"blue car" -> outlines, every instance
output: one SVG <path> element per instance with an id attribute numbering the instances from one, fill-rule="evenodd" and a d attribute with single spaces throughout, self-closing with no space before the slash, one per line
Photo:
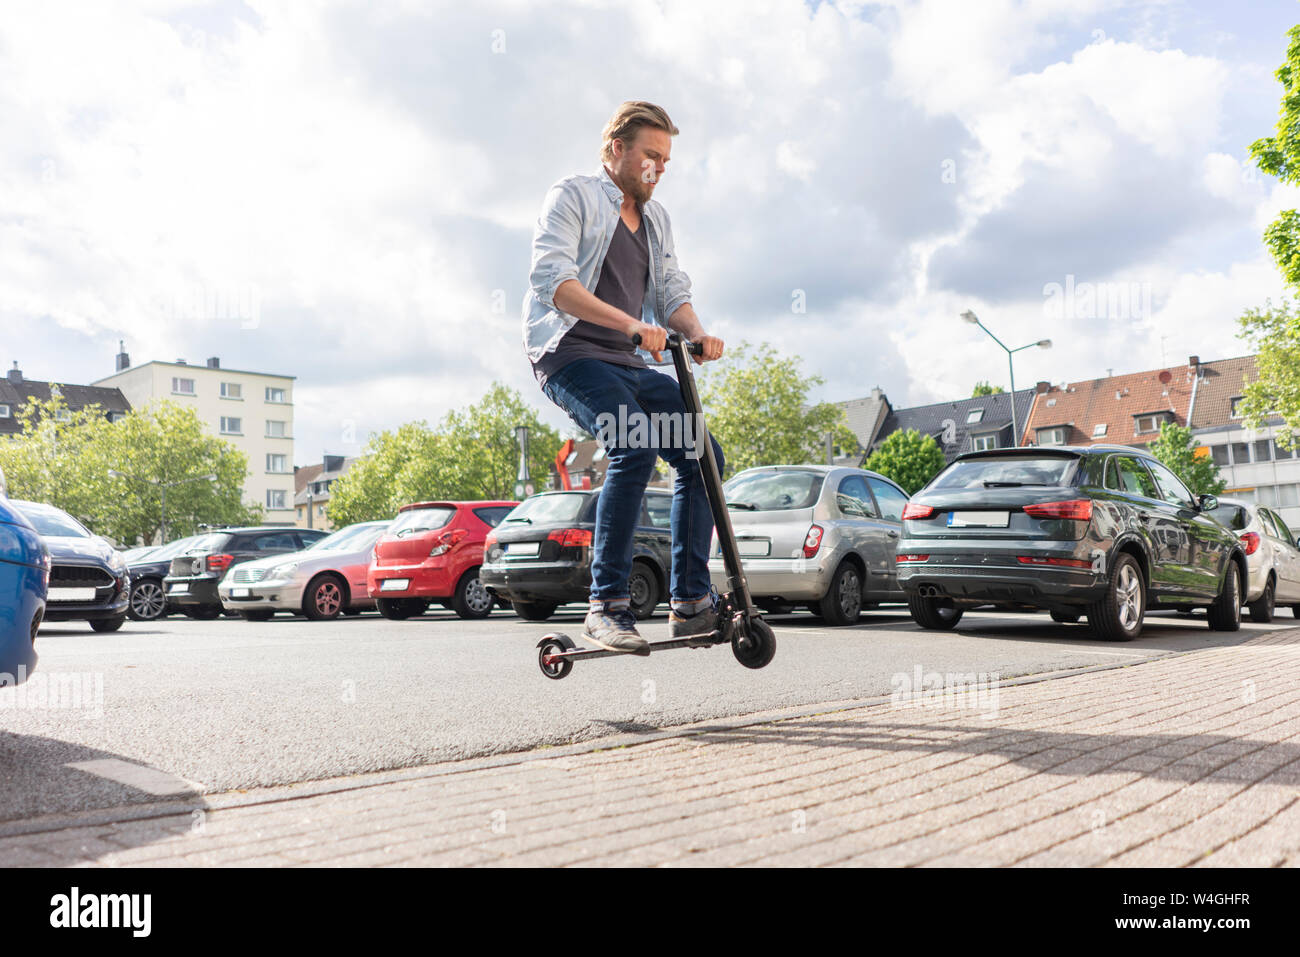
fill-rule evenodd
<path id="1" fill-rule="evenodd" d="M 50 566 L 49 554 L 35 528 L 6 498 L 3 473 L 0 473 L 0 686 L 12 686 L 26 679 L 35 667 L 38 658 L 34 647 L 37 630 L 44 616 Z"/>

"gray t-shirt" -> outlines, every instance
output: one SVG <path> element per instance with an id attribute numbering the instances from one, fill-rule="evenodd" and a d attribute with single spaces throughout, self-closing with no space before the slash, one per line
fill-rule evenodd
<path id="1" fill-rule="evenodd" d="M 620 217 L 615 233 L 603 264 L 594 295 L 599 299 L 640 319 L 648 276 L 649 254 L 644 217 L 636 233 L 631 232 Z M 630 339 L 621 332 L 579 319 L 564 335 L 553 352 L 546 354 L 532 366 L 540 384 L 544 386 L 548 377 L 564 366 L 578 359 L 595 358 L 630 367 L 644 368 L 645 364 Z"/>

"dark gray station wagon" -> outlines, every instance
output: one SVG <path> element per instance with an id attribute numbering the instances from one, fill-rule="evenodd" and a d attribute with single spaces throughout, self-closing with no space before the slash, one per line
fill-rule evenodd
<path id="1" fill-rule="evenodd" d="M 904 511 L 903 533 L 897 551 L 898 574 L 914 620 L 924 628 L 952 628 L 966 608 L 993 602 L 1049 610 L 1057 622 L 1076 622 L 1085 614 L 1097 637 L 1122 642 L 1138 636 L 1148 608 L 1207 608 L 1210 629 L 1232 631 L 1238 629 L 1247 562 L 1239 539 L 1213 516 L 1218 503 L 1212 495 L 1194 496 L 1170 469 L 1141 449 L 1119 446 L 1008 449 L 971 453 L 958 457 L 910 501 Z"/>

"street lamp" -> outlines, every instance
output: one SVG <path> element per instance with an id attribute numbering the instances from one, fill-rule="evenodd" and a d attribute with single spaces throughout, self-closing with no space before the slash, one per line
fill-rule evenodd
<path id="1" fill-rule="evenodd" d="M 522 501 L 531 491 L 528 484 L 529 480 L 529 473 L 527 460 L 529 427 L 525 425 L 519 425 L 514 430 L 516 439 L 520 448 L 520 454 L 519 465 L 515 487 L 515 498 Z"/>
<path id="2" fill-rule="evenodd" d="M 158 480 L 126 474 L 116 470 L 109 470 L 108 474 L 114 477 L 142 482 L 152 485 L 160 489 L 161 503 L 161 543 L 166 545 L 166 489 L 197 481 L 215 481 L 217 476 L 213 474 L 189 477 L 171 482 L 163 482 Z"/>
<path id="3" fill-rule="evenodd" d="M 976 325 L 992 338 L 1007 354 L 1009 367 L 1011 391 L 1010 400 L 1013 432 L 1012 441 L 1013 447 L 1019 447 L 1019 434 L 1015 406 L 1014 370 L 1012 359 L 1013 353 L 1034 347 L 1045 348 L 1051 348 L 1052 344 L 1051 339 L 1045 339 L 1013 349 L 1007 347 L 990 331 L 984 326 L 973 312 L 968 309 L 961 314 L 961 318 L 965 321 Z"/>

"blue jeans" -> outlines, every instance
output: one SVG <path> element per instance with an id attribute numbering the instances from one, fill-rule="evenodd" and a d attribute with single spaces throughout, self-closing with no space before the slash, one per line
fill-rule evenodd
<path id="1" fill-rule="evenodd" d="M 590 358 L 576 360 L 549 376 L 543 391 L 583 429 L 602 440 L 609 463 L 598 499 L 593 540 L 591 600 L 608 600 L 627 597 L 635 527 L 639 524 L 642 499 L 657 459 L 662 456 L 676 472 L 671 518 L 672 546 L 670 597 L 678 601 L 698 600 L 710 591 L 708 556 L 714 525 L 701 474 L 701 461 L 694 457 L 694 445 L 679 440 L 687 433 L 683 430 L 647 447 L 630 428 L 624 437 L 607 427 L 610 418 L 625 422 L 639 414 L 647 417 L 668 414 L 680 422 L 689 421 L 677 381 L 650 368 L 632 368 Z M 712 443 L 720 474 L 724 465 L 723 452 L 715 439 Z"/>

